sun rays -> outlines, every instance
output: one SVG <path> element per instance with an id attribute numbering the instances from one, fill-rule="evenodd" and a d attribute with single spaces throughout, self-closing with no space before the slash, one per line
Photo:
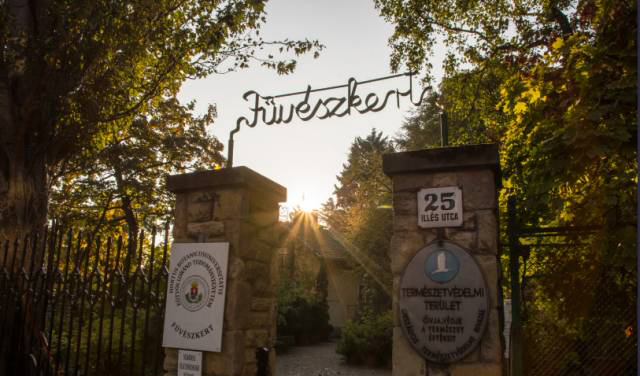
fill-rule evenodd
<path id="1" fill-rule="evenodd" d="M 298 211 L 293 214 L 291 221 L 291 227 L 284 242 L 289 242 L 295 239 L 300 239 L 305 247 L 310 248 L 310 244 L 318 244 L 318 250 L 310 249 L 309 250 L 319 252 L 320 259 L 324 264 L 327 270 L 327 274 L 330 278 L 335 275 L 333 272 L 336 268 L 334 259 L 341 257 L 331 245 L 327 243 L 327 239 L 320 231 L 327 231 L 329 235 L 349 254 L 342 257 L 349 258 L 356 262 L 380 287 L 388 296 L 391 296 L 391 291 L 387 283 L 384 282 L 385 277 L 384 266 L 380 265 L 372 260 L 367 254 L 354 245 L 341 233 L 329 227 L 322 227 L 317 223 L 321 216 L 316 210 L 310 211 Z"/>

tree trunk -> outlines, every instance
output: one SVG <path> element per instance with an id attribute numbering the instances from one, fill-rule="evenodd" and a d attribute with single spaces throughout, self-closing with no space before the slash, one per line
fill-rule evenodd
<path id="1" fill-rule="evenodd" d="M 127 223 L 128 233 L 127 254 L 125 260 L 125 271 L 128 272 L 131 265 L 131 260 L 135 257 L 138 241 L 139 223 L 132 206 L 132 201 L 126 189 L 119 158 L 115 156 L 115 159 L 111 161 L 114 167 L 114 175 L 116 182 L 116 186 L 119 193 L 123 210 L 125 214 L 125 222 Z"/>
<path id="2" fill-rule="evenodd" d="M 0 245 L 1 249 L 0 268 L 15 268 L 7 275 L 18 275 L 17 271 L 21 266 L 22 260 L 16 259 L 23 256 L 12 246 L 4 247 L 17 239 L 22 242 L 26 236 L 42 230 L 46 222 L 49 184 L 46 150 L 46 144 L 37 144 L 43 140 L 36 132 L 32 133 L 37 127 L 34 114 L 39 110 L 28 90 L 16 83 L 16 75 L 11 76 L 8 72 L 0 67 Z M 28 351 L 33 335 L 38 329 L 38 323 L 30 321 L 23 316 L 27 312 L 35 313 L 31 317 L 40 317 L 38 310 L 44 307 L 34 307 L 28 298 L 18 298 L 9 306 L 9 300 L 3 299 L 5 324 L 10 323 L 11 332 L 0 339 L 0 375 L 25 374 L 29 358 L 19 351 Z M 28 271 L 33 248 L 28 246 L 25 256 L 24 268 Z M 12 294 L 4 294 L 5 299 Z M 6 281 L 11 284 L 16 281 Z"/>
<path id="3" fill-rule="evenodd" d="M 39 14 L 36 4 L 27 0 L 9 0 L 6 5 L 9 35 L 3 35 L 3 42 L 12 44 L 9 48 L 18 48 L 14 56 L 5 56 L 0 65 L 0 242 L 23 236 L 32 232 L 41 230 L 46 221 L 48 193 L 47 158 L 47 148 L 55 144 L 48 135 L 43 132 L 42 124 L 51 121 L 51 116 L 44 115 L 43 110 L 48 107 L 41 100 L 48 97 L 42 85 L 43 81 L 38 75 L 43 70 L 36 68 L 41 61 L 31 60 L 28 47 L 32 45 L 31 41 L 36 35 L 34 30 L 35 15 Z"/>
<path id="4" fill-rule="evenodd" d="M 12 247 L 5 248 L 5 241 L 12 243 L 13 239 L 18 239 L 22 242 L 26 236 L 40 230 L 45 225 L 47 208 L 47 197 L 46 170 L 43 163 L 38 163 L 28 158 L 17 156 L 9 161 L 7 169 L 3 168 L 0 172 L 3 185 L 0 194 L 0 237 L 3 249 L 7 254 L 3 254 L 0 262 L 6 261 L 5 269 L 14 265 L 13 275 L 19 275 L 17 270 L 21 264 L 28 271 L 30 264 L 32 246 L 27 248 L 28 252 L 24 255 L 25 261 L 15 258 L 22 258 L 22 253 L 17 252 L 22 246 L 16 248 Z M 1 339 L 0 348 L 0 375 L 10 375 L 24 368 L 26 357 L 16 358 L 13 350 L 28 351 L 28 345 L 32 342 L 31 337 L 37 330 L 37 323 L 30 322 L 26 323 L 23 316 L 25 312 L 35 310 L 35 317 L 39 317 L 37 310 L 43 307 L 31 307 L 32 302 L 22 299 L 20 304 L 10 307 L 5 305 L 4 317 L 11 322 L 12 333 Z M 26 330 L 33 327 L 33 331 Z"/>
<path id="5" fill-rule="evenodd" d="M 43 160 L 39 162 L 28 161 L 24 158 L 14 157 L 9 162 L 8 172 L 3 169 L 0 184 L 5 183 L 4 187 L 0 187 L 0 240 L 3 241 L 23 237 L 28 234 L 42 229 L 46 222 L 48 190 L 46 171 Z"/>
<path id="6" fill-rule="evenodd" d="M 33 150 L 29 142 L 22 137 L 18 137 L 12 140 L 3 140 L 4 146 L 9 145 L 10 155 L 3 155 L 0 151 L 0 240 L 3 244 L 6 240 L 19 239 L 35 231 L 40 231 L 46 223 L 48 198 L 48 184 L 47 169 L 44 155 Z"/>
<path id="7" fill-rule="evenodd" d="M 4 245 L 5 241 L 23 237 L 32 232 L 41 230 L 46 222 L 48 194 L 47 144 L 48 140 L 38 131 L 40 123 L 35 119 L 42 119 L 42 114 L 38 115 L 41 105 L 30 84 L 23 79 L 24 69 L 0 66 L 0 244 Z"/>

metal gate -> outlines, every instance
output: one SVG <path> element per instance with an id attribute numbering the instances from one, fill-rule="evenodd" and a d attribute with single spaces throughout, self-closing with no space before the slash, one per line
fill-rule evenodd
<path id="1" fill-rule="evenodd" d="M 617 279 L 611 270 L 609 257 L 620 257 L 609 250 L 598 252 L 593 249 L 603 229 L 599 226 L 585 227 L 572 227 L 530 226 L 520 222 L 515 199 L 511 198 L 508 204 L 508 226 L 509 262 L 512 317 L 509 359 L 509 374 L 514 376 L 563 375 L 605 376 L 610 375 L 637 375 L 636 348 L 637 334 L 635 330 L 636 314 L 634 294 L 636 282 L 629 282 L 635 273 L 626 280 Z"/>
<path id="2" fill-rule="evenodd" d="M 0 375 L 160 375 L 162 371 L 163 352 L 161 342 L 167 274 L 168 226 L 161 233 L 163 239 L 157 242 L 155 230 L 148 239 L 143 232 L 134 240 L 125 234 L 115 238 L 103 239 L 60 229 L 56 229 L 3 244 L 0 253 L 0 368 Z"/>

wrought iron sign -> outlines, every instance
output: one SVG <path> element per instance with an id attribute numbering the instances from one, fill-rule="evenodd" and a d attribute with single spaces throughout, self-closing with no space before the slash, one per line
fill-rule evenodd
<path id="1" fill-rule="evenodd" d="M 416 100 L 414 96 L 413 77 L 415 73 L 404 73 L 362 81 L 358 81 L 354 78 L 349 78 L 346 84 L 314 89 L 310 85 L 303 91 L 271 96 L 264 96 L 253 90 L 248 91 L 243 94 L 243 99 L 249 103 L 251 115 L 239 117 L 236 123 L 236 128 L 231 131 L 228 149 L 228 168 L 233 166 L 233 137 L 240 129 L 243 124 L 252 128 L 261 123 L 268 125 L 281 124 L 288 124 L 296 118 L 303 121 L 318 119 L 322 120 L 337 117 L 342 117 L 356 113 L 364 114 L 370 112 L 378 112 L 384 109 L 390 101 L 394 101 L 399 109 L 401 98 L 408 97 L 411 103 L 416 106 L 420 105 L 429 87 L 425 87 Z M 396 78 L 408 75 L 409 81 L 407 90 L 394 89 L 388 90 L 382 97 L 373 92 L 363 95 L 358 91 L 360 85 Z M 346 88 L 342 96 L 312 99 L 310 94 L 318 92 L 341 89 Z M 293 96 L 302 96 L 301 101 L 285 104 L 279 103 L 279 99 Z"/>

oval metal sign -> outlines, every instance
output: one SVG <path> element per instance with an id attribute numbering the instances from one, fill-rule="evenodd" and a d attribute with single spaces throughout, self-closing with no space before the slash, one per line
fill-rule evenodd
<path id="1" fill-rule="evenodd" d="M 448 364 L 462 359 L 475 349 L 484 333 L 487 321 L 489 299 L 486 281 L 478 264 L 468 252 L 452 242 L 440 241 L 424 247 L 416 254 L 406 268 L 401 281 L 399 300 L 400 322 L 404 333 L 411 346 L 423 357 L 431 362 Z"/>

